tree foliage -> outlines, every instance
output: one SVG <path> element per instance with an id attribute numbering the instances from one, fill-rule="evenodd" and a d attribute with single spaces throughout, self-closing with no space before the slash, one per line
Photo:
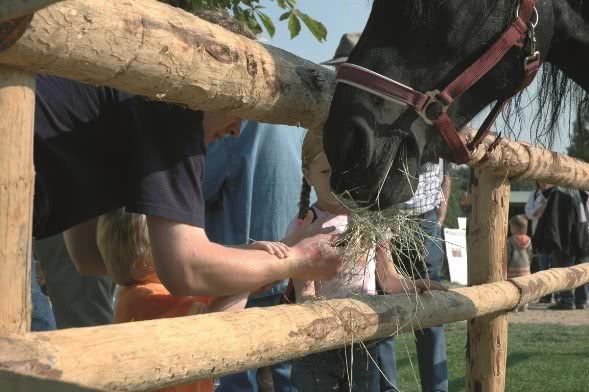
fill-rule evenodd
<path id="1" fill-rule="evenodd" d="M 567 150 L 568 155 L 580 159 L 589 163 L 589 104 L 585 104 L 580 106 L 577 114 L 577 118 L 574 124 L 573 131 L 571 137 L 571 143 Z"/>
<path id="2" fill-rule="evenodd" d="M 261 3 L 271 3 L 275 6 L 284 11 L 277 21 L 286 23 L 290 33 L 291 39 L 299 35 L 301 28 L 301 22 L 312 34 L 318 41 L 322 42 L 326 40 L 327 34 L 327 29 L 323 24 L 297 8 L 297 0 L 189 0 L 159 0 L 190 12 L 195 9 L 204 8 L 228 10 L 235 18 L 240 20 L 246 24 L 254 34 L 260 34 L 265 30 L 271 38 L 274 36 L 276 30 L 275 23 L 269 15 L 265 13 L 265 7 Z"/>

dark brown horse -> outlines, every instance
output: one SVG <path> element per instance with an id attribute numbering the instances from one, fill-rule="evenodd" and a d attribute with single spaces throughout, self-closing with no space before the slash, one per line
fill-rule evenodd
<path id="1" fill-rule="evenodd" d="M 443 89 L 486 53 L 515 22 L 527 0 L 375 0 L 370 17 L 360 40 L 348 61 L 423 93 Z M 421 113 L 412 106 L 404 106 L 368 89 L 345 80 L 337 86 L 324 132 L 324 146 L 332 168 L 331 186 L 334 192 L 342 197 L 347 204 L 375 209 L 387 208 L 410 198 L 416 185 L 418 164 L 442 157 L 457 161 L 456 147 Z M 549 130 L 554 126 L 563 101 L 571 91 L 570 78 L 586 92 L 589 88 L 589 0 L 535 0 L 531 5 L 533 9 L 525 19 L 521 37 L 482 77 L 449 103 L 441 97 L 435 98 L 436 105 L 422 102 L 416 106 L 428 110 L 435 105 L 432 120 L 447 110 L 446 116 L 456 129 L 461 129 L 478 113 L 494 101 L 505 99 L 517 92 L 526 76 L 523 66 L 537 49 L 544 64 L 539 99 L 540 112 L 552 115 L 545 122 Z M 464 138 L 454 138 L 454 144 L 462 142 Z"/>

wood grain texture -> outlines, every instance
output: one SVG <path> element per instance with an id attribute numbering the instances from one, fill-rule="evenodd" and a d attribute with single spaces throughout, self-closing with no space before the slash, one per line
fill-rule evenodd
<path id="1" fill-rule="evenodd" d="M 300 305 L 284 305 L 267 308 L 255 308 L 237 312 L 212 314 L 85 328 L 0 337 L 0 367 L 11 371 L 117 391 L 146 390 L 213 377 L 268 365 L 314 352 L 329 350 L 351 342 L 387 336 L 420 328 L 480 317 L 515 307 L 520 302 L 520 289 L 511 282 L 503 281 L 479 286 L 424 294 L 417 298 L 404 295 L 359 297 L 354 299 L 321 301 Z M 518 279 L 519 285 L 546 280 L 555 282 L 535 291 L 533 298 L 544 295 L 547 291 L 575 287 L 589 280 L 589 263 L 565 269 L 554 269 Z"/>
<path id="2" fill-rule="evenodd" d="M 506 246 L 509 206 L 510 183 L 506 176 L 500 177 L 478 169 L 472 169 L 469 186 L 471 205 L 467 231 L 468 263 L 468 282 L 470 286 L 503 281 L 506 277 Z M 505 388 L 508 320 L 505 312 L 468 320 L 468 330 L 466 360 L 466 390 L 473 392 L 503 392 Z"/>
<path id="3" fill-rule="evenodd" d="M 0 277 L 0 287 L 2 291 L 0 298 L 0 336 L 12 333 L 25 334 L 30 329 L 31 311 L 30 297 L 31 289 L 31 248 L 32 214 L 34 183 L 33 156 L 34 82 L 34 75 L 16 69 L 0 66 Z"/>
<path id="4" fill-rule="evenodd" d="M 240 117 L 270 123 L 291 124 L 320 129 L 326 117 L 335 83 L 333 71 L 279 49 L 234 34 L 218 26 L 202 20 L 180 9 L 152 0 L 101 1 L 83 0 L 71 0 L 58 3 L 37 12 L 25 32 L 12 46 L 0 53 L 0 63 L 16 66 L 38 73 L 52 74 L 96 85 L 108 85 L 131 93 L 182 104 L 197 109 L 232 113 Z"/>

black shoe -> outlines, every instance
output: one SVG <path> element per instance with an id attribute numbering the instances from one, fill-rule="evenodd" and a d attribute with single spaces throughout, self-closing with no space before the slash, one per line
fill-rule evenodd
<path id="1" fill-rule="evenodd" d="M 576 307 L 572 304 L 568 304 L 558 303 L 548 307 L 547 309 L 552 310 L 574 310 L 575 308 Z"/>
<path id="2" fill-rule="evenodd" d="M 576 309 L 581 310 L 586 309 L 587 304 L 576 304 Z"/>

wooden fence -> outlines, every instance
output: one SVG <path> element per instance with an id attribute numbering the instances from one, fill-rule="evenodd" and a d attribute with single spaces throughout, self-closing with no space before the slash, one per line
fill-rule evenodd
<path id="1" fill-rule="evenodd" d="M 354 341 L 377 338 L 412 330 L 418 324 L 419 328 L 470 319 L 466 361 L 468 391 L 504 391 L 507 345 L 507 318 L 504 311 L 552 292 L 589 283 L 589 264 L 563 269 L 554 269 L 505 282 L 504 259 L 510 180 L 532 179 L 589 190 L 589 166 L 572 158 L 504 139 L 489 152 L 490 138 L 477 150 L 470 165 L 474 168 L 470 188 L 471 204 L 468 233 L 470 287 L 412 297 L 402 295 L 355 298 L 197 316 L 47 332 L 30 333 L 30 275 L 31 229 L 34 180 L 33 155 L 34 73 L 48 73 L 89 83 L 108 85 L 137 94 L 208 110 L 230 112 L 242 117 L 270 123 L 297 124 L 318 129 L 325 119 L 334 84 L 333 72 L 281 50 L 237 36 L 182 11 L 151 0 L 106 1 L 78 0 L 0 0 L 0 53 L 0 289 L 0 391 L 30 391 L 147 390 L 214 377 L 338 347 Z"/>

